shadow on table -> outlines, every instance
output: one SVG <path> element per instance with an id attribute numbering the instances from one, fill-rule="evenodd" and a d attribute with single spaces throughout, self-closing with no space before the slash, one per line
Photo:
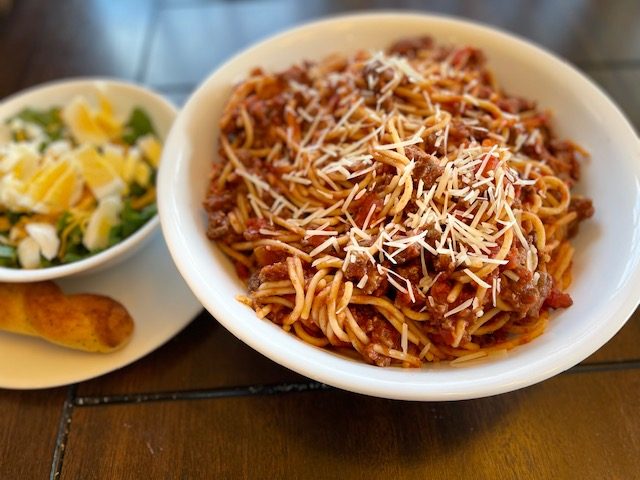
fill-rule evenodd
<path id="1" fill-rule="evenodd" d="M 281 441 L 291 457 L 306 456 L 313 465 L 329 465 L 339 473 L 341 465 L 352 470 L 355 465 L 361 465 L 364 479 L 367 471 L 377 477 L 381 471 L 390 474 L 405 474 L 414 468 L 424 476 L 426 465 L 451 473 L 451 466 L 447 462 L 459 463 L 463 457 L 485 458 L 487 462 L 502 462 L 506 459 L 494 456 L 513 449 L 513 430 L 507 427 L 513 409 L 517 409 L 520 398 L 518 392 L 483 399 L 453 402 L 407 402 L 386 400 L 352 394 L 337 390 L 330 390 L 325 392 L 282 396 L 273 401 L 253 403 L 253 408 L 277 409 L 277 413 L 267 411 L 255 412 L 254 418 L 265 415 L 278 423 L 265 425 L 275 444 Z"/>

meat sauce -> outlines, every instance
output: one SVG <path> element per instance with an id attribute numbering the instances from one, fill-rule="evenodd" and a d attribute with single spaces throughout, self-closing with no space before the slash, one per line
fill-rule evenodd
<path id="1" fill-rule="evenodd" d="M 455 321 L 473 322 L 471 311 L 467 308 L 452 318 L 445 313 L 471 299 L 476 290 L 467 283 L 452 303 L 447 300 L 455 283 L 452 274 L 456 267 L 448 255 L 430 253 L 416 243 L 395 255 L 393 264 L 386 259 L 379 264 L 411 282 L 411 291 L 401 291 L 391 285 L 386 275 L 363 253 L 351 253 L 351 260 L 343 270 L 344 277 L 367 295 L 387 298 L 398 307 L 429 313 L 432 336 L 449 345 L 454 341 Z M 302 88 L 312 84 L 309 74 L 310 63 L 275 74 L 256 91 L 247 96 L 243 104 L 252 121 L 255 151 L 301 135 L 299 123 L 292 112 L 300 97 L 287 86 L 293 81 Z M 545 272 L 532 273 L 528 268 L 524 249 L 515 240 L 504 265 L 495 270 L 491 277 L 508 270 L 514 275 L 502 279 L 500 298 L 523 319 L 536 317 L 545 310 L 570 307 L 572 298 L 559 289 L 552 276 Z M 209 190 L 203 204 L 207 217 L 207 238 L 227 243 L 259 241 L 270 237 L 264 233 L 273 223 L 264 218 L 248 218 L 241 232 L 234 231 L 227 214 L 236 206 L 236 197 L 248 195 L 247 187 L 233 172 L 222 189 L 217 186 L 224 169 L 214 166 Z M 537 127 L 544 141 L 522 145 L 522 152 L 531 158 L 546 163 L 569 187 L 579 178 L 580 168 L 575 147 L 569 142 L 557 141 L 550 137 L 549 115 L 544 112 L 526 115 L 527 127 Z M 375 351 L 374 345 L 400 350 L 401 335 L 372 307 L 357 305 L 351 307 L 355 320 L 371 341 L 364 349 L 365 361 L 380 366 L 390 365 L 391 359 Z M 288 279 L 287 251 L 274 245 L 260 245 L 253 249 L 254 269 L 235 261 L 237 274 L 247 281 L 249 290 L 256 291 L 262 283 Z M 444 170 L 435 154 L 444 150 L 432 134 L 425 138 L 426 149 L 411 145 L 404 147 L 406 157 L 415 164 L 412 174 L 413 187 L 428 191 L 443 174 Z M 362 229 L 375 223 L 385 206 L 380 193 L 395 174 L 395 168 L 381 164 L 376 169 L 378 186 L 351 202 L 349 210 L 355 224 Z M 239 147 L 237 156 L 248 172 L 267 177 L 269 184 L 282 191 L 287 187 L 281 181 L 282 170 L 264 158 Z M 519 97 L 503 94 L 496 98 L 488 77 L 485 84 L 479 83 L 473 92 L 476 97 L 491 99 L 502 111 L 512 114 L 535 111 L 535 103 Z M 470 138 L 490 147 L 494 141 L 481 129 L 474 129 L 453 117 L 449 126 L 449 142 L 463 142 Z M 473 48 L 462 48 L 450 58 L 451 51 L 443 48 L 438 55 L 456 67 L 481 65 L 484 61 L 483 53 Z M 433 41 L 426 37 L 399 41 L 388 51 L 414 59 L 422 49 L 433 48 Z M 579 222 L 592 216 L 594 212 L 591 200 L 574 196 L 568 210 L 576 214 L 569 227 L 573 234 Z M 388 71 L 372 65 L 363 70 L 360 82 L 368 82 L 374 94 L 391 79 Z M 237 106 L 223 122 L 222 132 L 233 142 L 242 122 L 241 110 Z M 535 191 L 531 186 L 516 186 L 514 205 L 532 204 Z M 318 94 L 329 110 L 340 109 L 337 85 Z M 327 237 L 311 236 L 300 240 L 295 246 L 307 254 L 324 242 Z M 423 279 L 424 266 L 434 280 L 427 295 L 417 287 Z M 497 164 L 497 157 L 491 157 L 477 174 L 487 177 Z M 428 231 L 423 240 L 434 247 L 442 232 Z M 461 102 L 443 105 L 444 110 L 455 112 L 463 106 Z M 480 342 L 489 343 L 500 339 L 504 332 L 497 332 Z M 305 265 L 305 276 L 307 284 L 317 269 Z M 513 129 L 509 133 L 512 143 L 523 132 Z M 307 329 L 320 330 L 310 319 L 304 321 Z M 412 201 L 405 207 L 412 212 L 418 211 L 418 205 Z M 273 321 L 280 324 L 284 314 L 277 310 Z M 330 68 L 338 72 L 346 67 L 338 62 Z M 461 340 L 462 346 L 472 338 L 466 333 Z M 228 161 L 226 152 L 221 147 L 220 155 Z M 461 214 L 458 220 L 469 223 Z M 263 71 L 257 70 L 253 73 L 260 76 Z M 421 234 L 417 231 L 406 234 Z"/>

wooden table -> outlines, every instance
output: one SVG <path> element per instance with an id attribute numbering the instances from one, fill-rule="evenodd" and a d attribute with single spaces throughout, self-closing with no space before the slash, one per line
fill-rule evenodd
<path id="1" fill-rule="evenodd" d="M 478 400 L 447 403 L 411 403 L 368 398 L 320 385 L 271 362 L 239 342 L 204 312 L 182 333 L 153 354 L 117 372 L 73 386 L 43 391 L 0 391 L 0 479 L 177 478 L 582 478 L 623 479 L 640 478 L 640 316 L 637 312 L 615 338 L 582 364 L 546 382 L 512 393 Z M 428 2 L 255 0 L 251 1 L 155 0 L 16 0 L 13 9 L 0 20 L 0 98 L 36 83 L 67 76 L 107 74 L 149 84 L 180 104 L 209 71 L 238 49 L 272 32 L 326 14 L 361 9 L 399 6 L 470 17 L 530 38 L 571 61 L 599 83 L 618 102 L 637 128 L 640 124 L 640 1 L 623 1 L 436 1 Z"/>

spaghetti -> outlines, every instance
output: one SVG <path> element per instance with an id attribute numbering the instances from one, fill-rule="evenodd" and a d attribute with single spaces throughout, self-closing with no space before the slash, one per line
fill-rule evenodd
<path id="1" fill-rule="evenodd" d="M 220 122 L 220 162 L 215 164 L 204 206 L 208 215 L 208 234 L 232 260 L 240 277 L 248 282 L 249 295 L 239 299 L 266 318 L 310 344 L 359 357 L 372 364 L 417 367 L 425 362 L 451 360 L 455 364 L 505 352 L 542 334 L 552 309 L 569 307 L 573 302 L 565 291 L 571 281 L 572 246 L 569 241 L 580 221 L 594 214 L 591 201 L 571 194 L 570 189 L 579 178 L 579 160 L 587 154 L 572 142 L 555 139 L 548 114 L 526 100 L 501 92 L 479 49 L 436 45 L 428 37 L 397 42 L 387 52 L 359 52 L 350 57 L 334 56 L 318 63 L 306 62 L 274 75 L 257 69 L 233 91 Z"/>

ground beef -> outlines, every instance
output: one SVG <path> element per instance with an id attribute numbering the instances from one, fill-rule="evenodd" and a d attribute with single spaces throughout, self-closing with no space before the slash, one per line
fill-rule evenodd
<path id="1" fill-rule="evenodd" d="M 260 245 L 262 246 L 257 246 L 254 250 L 254 254 L 257 264 L 261 266 L 265 266 L 270 265 L 281 262 L 284 262 L 289 254 L 284 250 L 280 248 L 269 245 L 268 246 L 264 246 Z"/>
<path id="2" fill-rule="evenodd" d="M 285 75 L 281 74 L 276 76 L 268 75 L 264 77 L 263 81 L 258 83 L 256 89 L 256 97 L 262 100 L 268 100 L 281 99 L 288 86 Z"/>
<path id="3" fill-rule="evenodd" d="M 417 259 L 404 264 L 396 266 L 394 269 L 399 275 L 408 280 L 411 284 L 413 299 L 409 292 L 405 293 L 401 291 L 396 291 L 395 304 L 401 307 L 408 307 L 412 309 L 420 309 L 425 305 L 426 297 L 418 288 L 418 286 L 423 275 L 421 264 L 419 260 Z M 404 282 L 399 283 L 404 286 Z"/>
<path id="4" fill-rule="evenodd" d="M 207 213 L 208 218 L 207 233 L 207 237 L 212 240 L 216 240 L 222 238 L 230 232 L 230 224 L 226 212 L 230 211 L 234 206 L 234 194 L 230 191 L 219 193 L 212 189 L 207 195 L 203 203 L 204 208 Z"/>
<path id="5" fill-rule="evenodd" d="M 376 60 L 368 63 L 362 70 L 361 78 L 366 88 L 381 96 L 381 90 L 387 83 L 393 79 L 393 71 L 389 68 L 383 68 L 379 70 L 383 67 L 382 63 Z"/>
<path id="6" fill-rule="evenodd" d="M 593 204 L 591 199 L 578 197 L 572 197 L 569 207 L 569 211 L 575 211 L 577 215 L 576 221 L 581 221 L 588 218 L 592 217 L 594 213 L 594 209 Z"/>
<path id="7" fill-rule="evenodd" d="M 438 179 L 444 173 L 444 168 L 439 166 L 439 162 L 436 157 L 428 154 L 419 148 L 412 145 L 405 147 L 405 153 L 408 158 L 415 161 L 415 165 L 412 176 L 416 185 L 421 178 L 424 184 L 424 189 L 429 189 Z"/>
<path id="8" fill-rule="evenodd" d="M 432 300 L 425 303 L 427 312 L 431 314 L 432 318 L 432 323 L 437 324 L 441 323 L 445 314 L 449 308 L 449 304 L 447 300 L 447 297 L 450 292 L 452 287 L 447 275 L 445 274 L 439 274 L 429 291 L 429 296 Z"/>
<path id="9" fill-rule="evenodd" d="M 422 277 L 422 269 L 419 261 L 413 261 L 403 265 L 396 266 L 393 270 L 413 284 L 417 285 Z"/>
<path id="10" fill-rule="evenodd" d="M 363 286 L 362 291 L 369 295 L 380 296 L 384 295 L 388 287 L 388 281 L 385 275 L 378 272 L 376 267 L 371 263 L 366 255 L 361 253 L 355 253 L 356 260 L 349 263 L 344 273 L 346 279 L 351 281 L 356 284 L 367 274 L 367 283 Z"/>
<path id="11" fill-rule="evenodd" d="M 432 266 L 434 271 L 439 272 L 451 272 L 455 269 L 455 265 L 452 260 L 450 255 L 440 254 L 435 256 L 431 256 L 431 262 L 430 262 Z"/>
<path id="12" fill-rule="evenodd" d="M 533 278 L 529 279 L 521 278 L 517 282 L 503 278 L 500 295 L 511 307 L 523 317 L 527 316 L 536 317 L 539 315 L 542 306 L 552 290 L 553 282 L 552 276 L 544 272 L 539 272 L 539 278 L 537 282 L 534 282 Z"/>
<path id="13" fill-rule="evenodd" d="M 217 193 L 213 192 L 209 193 L 204 202 L 204 207 L 206 211 L 210 213 L 218 211 L 227 212 L 232 210 L 234 206 L 234 195 L 231 191 L 226 191 L 222 193 Z"/>
<path id="14" fill-rule="evenodd" d="M 457 323 L 460 318 L 458 315 L 445 319 L 442 323 L 438 325 L 437 332 L 431 337 L 435 339 L 439 337 L 439 343 L 443 343 L 447 345 L 453 345 L 456 340 L 456 329 Z M 471 336 L 467 332 L 465 326 L 465 331 L 460 341 L 459 346 L 465 345 L 467 343 L 471 340 Z"/>
<path id="15" fill-rule="evenodd" d="M 554 286 L 545 301 L 544 306 L 555 309 L 560 308 L 568 308 L 574 303 L 569 294 L 561 291 Z"/>
<path id="16" fill-rule="evenodd" d="M 534 109 L 535 107 L 535 102 L 519 97 L 506 97 L 499 99 L 495 102 L 498 107 L 503 111 L 513 114 L 517 114 L 523 112 Z"/>
<path id="17" fill-rule="evenodd" d="M 272 308 L 269 318 L 272 322 L 278 325 L 283 325 L 285 320 L 289 316 L 290 310 L 282 305 L 275 304 Z M 288 300 L 292 300 L 291 298 Z"/>
<path id="18" fill-rule="evenodd" d="M 355 320 L 371 340 L 369 344 L 364 348 L 364 356 L 365 360 L 379 366 L 390 366 L 391 359 L 375 352 L 374 345 L 380 345 L 388 348 L 399 349 L 401 336 L 387 321 L 380 317 L 373 308 L 365 306 L 356 306 L 352 310 Z"/>
<path id="19" fill-rule="evenodd" d="M 364 326 L 364 330 L 367 334 L 373 343 L 376 343 L 391 348 L 399 348 L 400 344 L 400 334 L 388 322 L 377 315 L 373 315 L 367 319 Z"/>
<path id="20" fill-rule="evenodd" d="M 268 227 L 269 223 L 266 219 L 262 218 L 249 218 L 246 222 L 246 228 L 243 233 L 243 237 L 248 241 L 255 241 L 264 237 L 258 230 Z"/>
<path id="21" fill-rule="evenodd" d="M 403 56 L 410 58 L 415 58 L 419 50 L 432 49 L 434 43 L 432 38 L 424 35 L 423 37 L 404 39 L 395 42 L 389 49 L 389 53 L 392 54 Z"/>
<path id="22" fill-rule="evenodd" d="M 412 286 L 413 290 L 413 300 L 409 292 L 405 293 L 398 291 L 395 297 L 395 305 L 401 307 L 405 307 L 409 308 L 413 310 L 419 310 L 423 308 L 426 304 L 428 298 L 418 289 Z"/>
<path id="23" fill-rule="evenodd" d="M 363 358 L 369 363 L 377 365 L 383 367 L 391 365 L 391 358 L 385 356 L 376 352 L 374 349 L 374 343 L 370 343 L 364 347 Z"/>
<path id="24" fill-rule="evenodd" d="M 262 98 L 274 93 L 266 88 L 260 95 L 252 95 L 246 98 L 246 108 L 253 122 L 254 134 L 254 141 L 253 148 L 258 148 L 269 147 L 280 140 L 280 138 L 277 133 L 277 127 L 282 127 L 285 123 L 285 107 L 287 99 L 285 94 L 279 94 L 269 98 Z"/>
<path id="25" fill-rule="evenodd" d="M 260 271 L 256 270 L 255 271 L 251 273 L 247 282 L 247 286 L 249 291 L 252 292 L 257 291 L 259 287 L 262 282 L 261 283 L 260 276 Z"/>
<path id="26" fill-rule="evenodd" d="M 580 166 L 575 149 L 571 143 L 564 141 L 552 140 L 546 144 L 529 145 L 525 144 L 522 148 L 523 152 L 535 159 L 540 159 L 546 162 L 554 171 L 556 176 L 567 182 L 570 188 L 575 181 L 579 180 L 580 172 Z"/>
<path id="27" fill-rule="evenodd" d="M 276 263 L 272 264 L 262 267 L 259 273 L 259 279 L 260 283 L 275 281 L 284 280 L 289 278 L 288 269 L 287 265 L 285 261 L 283 261 Z"/>
<path id="28" fill-rule="evenodd" d="M 327 237 L 320 235 L 311 235 L 313 236 L 303 238 L 300 242 L 303 251 L 305 251 L 308 253 L 326 241 Z"/>
<path id="29" fill-rule="evenodd" d="M 366 274 L 367 274 L 368 268 L 367 264 L 370 263 L 365 255 L 357 253 L 353 255 L 355 255 L 356 259 L 348 264 L 345 273 L 345 278 L 352 281 L 356 281 L 356 282 Z"/>
<path id="30" fill-rule="evenodd" d="M 224 212 L 220 211 L 213 211 L 208 214 L 208 221 L 207 230 L 206 234 L 209 239 L 214 240 L 220 239 L 226 235 L 230 232 L 230 226 L 229 221 L 227 216 Z"/>
<path id="31" fill-rule="evenodd" d="M 532 185 L 526 185 L 521 188 L 519 197 L 521 204 L 525 205 L 533 205 L 536 194 L 536 187 Z"/>
<path id="32" fill-rule="evenodd" d="M 480 49 L 472 47 L 461 47 L 453 55 L 451 63 L 454 67 L 462 69 L 465 68 L 474 69 L 482 65 L 486 62 L 486 57 Z"/>
<path id="33" fill-rule="evenodd" d="M 514 242 L 511 247 L 505 259 L 509 262 L 503 267 L 507 270 L 518 270 L 519 268 L 526 267 L 526 262 L 527 254 L 524 248 L 521 244 Z"/>
<path id="34" fill-rule="evenodd" d="M 480 84 L 474 87 L 471 92 L 476 97 L 480 99 L 488 99 L 495 94 L 493 89 L 490 85 Z"/>
<path id="35" fill-rule="evenodd" d="M 468 141 L 469 138 L 473 136 L 477 139 L 480 132 L 477 130 L 473 130 L 461 120 L 458 118 L 452 118 L 450 125 L 448 137 L 448 143 L 460 144 L 461 142 Z M 444 147 L 444 141 L 441 146 Z"/>
<path id="36" fill-rule="evenodd" d="M 569 212 L 576 211 L 577 217 L 568 226 L 568 236 L 572 237 L 577 234 L 580 222 L 593 216 L 595 212 L 592 201 L 591 199 L 578 197 L 572 197 L 568 208 Z"/>
<path id="37" fill-rule="evenodd" d="M 394 259 L 398 265 L 402 265 L 410 261 L 419 257 L 420 253 L 422 247 L 418 244 L 412 244 L 396 255 L 395 254 Z"/>
<path id="38" fill-rule="evenodd" d="M 351 214 L 352 214 L 354 221 L 359 228 L 363 227 L 372 205 L 376 205 L 370 218 L 369 225 L 370 225 L 375 221 L 377 213 L 381 211 L 382 207 L 382 202 L 374 192 L 368 192 L 357 201 L 353 201 L 352 204 L 353 205 Z"/>
<path id="39" fill-rule="evenodd" d="M 439 275 L 437 279 L 434 282 L 430 290 L 430 294 L 434 299 L 435 301 L 442 302 L 446 302 L 446 299 L 452 288 L 451 282 L 446 275 Z"/>
<path id="40" fill-rule="evenodd" d="M 287 82 L 294 81 L 300 84 L 311 85 L 311 80 L 309 76 L 309 68 L 306 64 L 304 69 L 302 66 L 294 65 L 288 69 L 278 75 Z"/>

